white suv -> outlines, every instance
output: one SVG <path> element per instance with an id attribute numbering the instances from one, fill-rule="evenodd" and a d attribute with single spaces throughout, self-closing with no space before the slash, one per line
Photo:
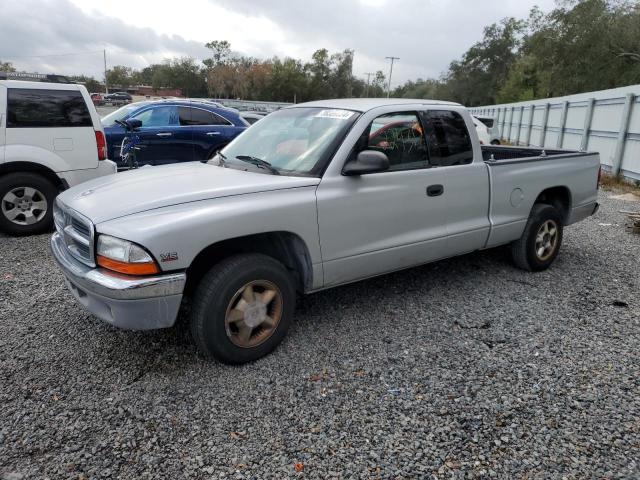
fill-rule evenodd
<path id="1" fill-rule="evenodd" d="M 116 172 L 116 164 L 107 159 L 105 136 L 99 117 L 85 87 L 77 84 L 47 83 L 11 80 L 0 80 L 0 232 L 16 235 L 26 235 L 44 232 L 52 228 L 53 222 L 52 211 L 54 199 L 60 191 L 90 179 Z"/>

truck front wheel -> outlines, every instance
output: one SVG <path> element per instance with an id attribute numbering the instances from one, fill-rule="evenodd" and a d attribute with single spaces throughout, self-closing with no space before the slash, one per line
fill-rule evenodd
<path id="1" fill-rule="evenodd" d="M 227 258 L 214 266 L 202 279 L 196 290 L 191 315 L 191 333 L 199 349 L 206 355 L 228 364 L 241 364 L 255 360 L 271 352 L 284 338 L 292 320 L 295 304 L 295 290 L 292 277 L 284 266 L 273 258 L 260 254 L 243 254 Z"/>
<path id="2" fill-rule="evenodd" d="M 52 209 L 54 200 L 58 193 L 56 187 L 47 179 L 37 173 L 25 172 L 15 172 L 0 177 L 0 230 L 11 235 L 28 235 L 41 233 L 51 230 L 53 223 Z"/>
<path id="3" fill-rule="evenodd" d="M 533 207 L 521 238 L 511 244 L 511 251 L 514 262 L 519 268 L 529 271 L 539 271 L 547 269 L 555 259 L 559 251 L 563 235 L 563 226 L 561 214 L 553 206 L 546 204 L 535 204 Z"/>

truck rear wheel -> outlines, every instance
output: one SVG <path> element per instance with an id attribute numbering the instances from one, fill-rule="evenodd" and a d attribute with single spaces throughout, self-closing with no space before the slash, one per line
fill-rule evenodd
<path id="1" fill-rule="evenodd" d="M 228 364 L 241 364 L 255 360 L 271 352 L 284 338 L 292 320 L 295 304 L 295 288 L 290 274 L 282 264 L 270 257 L 260 254 L 244 254 L 228 258 L 215 265 L 202 279 L 196 290 L 191 315 L 191 333 L 199 349 L 206 355 Z"/>
<path id="2" fill-rule="evenodd" d="M 0 177 L 0 230 L 11 235 L 28 235 L 41 233 L 51 230 L 53 223 L 53 203 L 58 193 L 57 188 L 46 178 L 36 173 L 26 172 L 15 172 Z"/>
<path id="3" fill-rule="evenodd" d="M 534 204 L 530 216 L 520 239 L 512 243 L 511 250 L 514 262 L 519 268 L 529 271 L 539 271 L 547 269 L 555 259 L 559 251 L 563 235 L 563 228 L 562 217 L 556 208 L 547 204 Z"/>

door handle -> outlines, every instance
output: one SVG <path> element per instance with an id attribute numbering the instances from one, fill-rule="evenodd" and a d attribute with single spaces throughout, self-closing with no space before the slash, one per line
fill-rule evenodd
<path id="1" fill-rule="evenodd" d="M 155 134 L 160 137 L 168 137 L 172 136 L 172 133 L 168 132 L 163 132 Z"/>
<path id="2" fill-rule="evenodd" d="M 426 190 L 427 196 L 433 197 L 442 195 L 444 191 L 444 186 L 440 184 L 434 184 L 436 185 L 432 185 L 428 186 Z"/>
<path id="3" fill-rule="evenodd" d="M 219 135 L 222 133 L 218 132 L 207 132 L 206 135 L 211 136 L 215 135 Z"/>

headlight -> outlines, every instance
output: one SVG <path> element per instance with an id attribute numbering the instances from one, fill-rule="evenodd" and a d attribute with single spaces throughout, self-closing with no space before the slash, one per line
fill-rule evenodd
<path id="1" fill-rule="evenodd" d="M 159 269 L 155 261 L 150 254 L 145 251 L 142 247 L 131 242 L 107 235 L 100 235 L 98 238 L 96 256 L 96 263 L 100 266 L 107 269 L 121 273 L 132 275 L 145 275 L 159 273 Z"/>

